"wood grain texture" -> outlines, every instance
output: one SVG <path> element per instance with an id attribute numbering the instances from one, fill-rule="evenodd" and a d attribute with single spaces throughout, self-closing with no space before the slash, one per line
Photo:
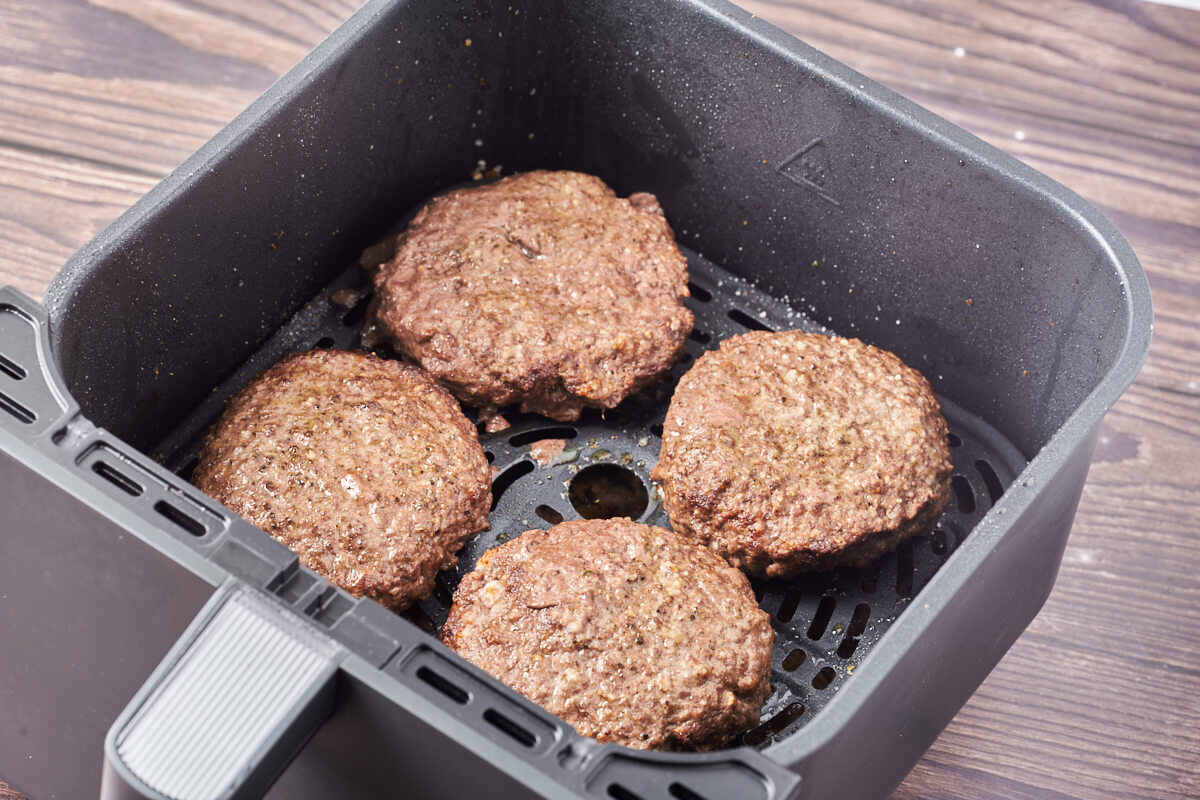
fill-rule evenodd
<path id="1" fill-rule="evenodd" d="M 1077 190 L 1112 219 L 1130 241 L 1150 276 L 1156 311 L 1155 337 L 1146 369 L 1106 419 L 1056 588 L 1044 610 L 895 794 L 897 798 L 1188 798 L 1200 796 L 1200 507 L 1200 13 L 1130 0 L 908 0 L 771 0 L 738 0 L 746 8 Z M 347 0 L 0 0 L 0 278 L 37 296 L 65 258 L 215 132 L 347 15 L 356 4 Z"/>

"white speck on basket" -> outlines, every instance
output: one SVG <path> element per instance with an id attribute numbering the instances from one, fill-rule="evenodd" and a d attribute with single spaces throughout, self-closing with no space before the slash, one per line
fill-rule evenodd
<path id="1" fill-rule="evenodd" d="M 965 49 L 960 46 L 954 48 L 953 53 L 956 58 L 961 58 L 965 57 L 966 53 Z"/>
<path id="2" fill-rule="evenodd" d="M 1022 130 L 1016 130 L 1013 135 L 1016 140 L 1020 141 L 1024 141 L 1026 138 L 1026 133 Z"/>

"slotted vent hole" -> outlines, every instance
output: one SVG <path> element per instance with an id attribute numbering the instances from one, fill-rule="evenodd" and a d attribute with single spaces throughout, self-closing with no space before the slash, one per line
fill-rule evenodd
<path id="1" fill-rule="evenodd" d="M 143 494 L 144 490 L 140 485 L 106 462 L 97 460 L 92 466 L 92 471 L 130 496 L 137 497 Z"/>
<path id="2" fill-rule="evenodd" d="M 489 465 L 495 461 L 495 454 L 491 451 L 485 451 L 485 457 Z"/>
<path id="3" fill-rule="evenodd" d="M 492 501 L 491 510 L 495 510 L 504 493 L 520 478 L 533 472 L 535 468 L 532 462 L 522 460 L 509 467 L 497 476 L 493 482 L 492 489 Z"/>
<path id="4" fill-rule="evenodd" d="M 3 373 L 15 380 L 24 380 L 27 376 L 27 372 L 23 367 L 2 354 L 0 354 L 0 373 Z"/>
<path id="5" fill-rule="evenodd" d="M 159 500 L 154 507 L 155 511 L 191 535 L 197 537 L 203 537 L 207 532 L 206 526 L 190 514 L 180 509 L 174 505 L 164 500 Z"/>
<path id="6" fill-rule="evenodd" d="M 339 592 L 334 591 L 321 601 L 317 602 L 309 613 L 315 621 L 328 628 L 333 626 L 353 608 L 355 601 Z"/>
<path id="7" fill-rule="evenodd" d="M 327 587 L 314 596 L 308 603 L 304 610 L 305 616 L 316 616 L 325 605 L 325 603 L 331 602 L 331 599 L 337 595 L 337 590 L 332 587 Z"/>
<path id="8" fill-rule="evenodd" d="M 711 301 L 713 297 L 712 293 L 693 282 L 689 282 L 688 285 L 690 296 L 698 301 L 707 303 Z"/>
<path id="9" fill-rule="evenodd" d="M 865 631 L 870 614 L 870 606 L 864 602 L 856 605 L 850 622 L 847 629 L 847 635 L 855 637 L 861 636 Z"/>
<path id="10" fill-rule="evenodd" d="M 701 344 L 708 344 L 711 340 L 711 336 L 707 333 L 694 327 L 689 334 L 689 338 L 694 341 Z"/>
<path id="11" fill-rule="evenodd" d="M 984 482 L 988 493 L 991 505 L 994 506 L 1002 497 L 1004 490 L 1003 486 L 997 474 L 991 464 L 985 460 L 976 460 L 975 465 L 976 469 Z"/>
<path id="12" fill-rule="evenodd" d="M 807 656 L 806 651 L 798 648 L 792 650 L 785 658 L 782 663 L 782 669 L 790 672 L 794 671 L 802 665 L 805 661 Z"/>
<path id="13" fill-rule="evenodd" d="M 859 643 L 859 639 L 865 630 L 870 614 L 870 606 L 864 603 L 860 603 L 855 608 L 850 622 L 847 628 L 846 633 L 837 651 L 838 656 L 844 659 L 850 658 L 854 653 Z"/>
<path id="14" fill-rule="evenodd" d="M 470 697 L 468 692 L 440 674 L 425 666 L 420 666 L 416 673 L 418 678 L 457 704 L 465 705 Z"/>
<path id="15" fill-rule="evenodd" d="M 402 613 L 402 616 L 406 618 L 424 632 L 433 636 L 437 631 L 437 627 L 433 620 L 429 616 L 419 605 L 414 604 Z"/>
<path id="16" fill-rule="evenodd" d="M 527 729 L 495 709 L 489 708 L 483 713 L 483 719 L 525 747 L 532 748 L 537 744 L 537 737 Z"/>
<path id="17" fill-rule="evenodd" d="M 751 746 L 756 746 L 766 741 L 776 734 L 782 731 L 804 714 L 805 706 L 797 701 L 789 704 L 771 718 L 745 734 L 743 738 L 744 743 Z"/>
<path id="18" fill-rule="evenodd" d="M 769 332 L 774 330 L 762 321 L 739 309 L 732 309 L 728 311 L 728 317 L 742 326 L 752 330 L 765 331 Z"/>
<path id="19" fill-rule="evenodd" d="M 705 796 L 696 792 L 684 785 L 677 782 L 673 782 L 668 789 L 670 795 L 679 800 L 708 800 Z"/>
<path id="20" fill-rule="evenodd" d="M 191 482 L 192 477 L 199 461 L 198 457 L 193 457 L 186 462 L 182 468 L 178 470 L 177 474 L 186 481 Z"/>
<path id="21" fill-rule="evenodd" d="M 859 642 L 859 638 L 847 637 L 839 644 L 837 651 L 838 658 L 847 659 L 852 657 L 857 648 Z"/>
<path id="22" fill-rule="evenodd" d="M 935 529 L 930 536 L 930 544 L 931 550 L 935 555 L 942 556 L 948 552 L 948 543 L 945 531 L 941 529 Z"/>
<path id="23" fill-rule="evenodd" d="M 452 593 L 443 580 L 438 579 L 435 583 L 433 594 L 434 599 L 443 607 L 449 609 L 453 603 Z"/>
<path id="24" fill-rule="evenodd" d="M 912 539 L 908 539 L 900 544 L 896 551 L 897 559 L 896 593 L 902 597 L 912 597 L 914 581 L 914 559 L 912 545 Z"/>
<path id="25" fill-rule="evenodd" d="M 795 614 L 802 595 L 798 589 L 791 589 L 786 592 L 781 602 L 778 610 L 776 616 L 779 621 L 786 623 L 791 621 Z"/>
<path id="26" fill-rule="evenodd" d="M 814 640 L 818 640 L 823 637 L 834 612 L 836 605 L 836 599 L 829 596 L 823 596 L 820 601 L 815 615 L 807 633 L 808 638 Z"/>
<path id="27" fill-rule="evenodd" d="M 663 427 L 662 423 L 655 423 L 650 426 L 650 430 L 653 435 L 661 439 L 663 435 Z"/>
<path id="28" fill-rule="evenodd" d="M 973 489 L 967 479 L 962 475 L 954 475 L 951 483 L 957 507 L 961 513 L 969 515 L 975 511 L 976 505 Z"/>
<path id="29" fill-rule="evenodd" d="M 515 447 L 521 446 L 545 439 L 573 439 L 579 434 L 575 428 L 567 426 L 556 426 L 558 427 L 542 428 L 513 435 L 509 440 L 509 444 Z"/>
<path id="30" fill-rule="evenodd" d="M 299 600 L 315 582 L 315 578 L 310 574 L 295 568 L 290 575 L 281 576 L 279 584 L 273 587 L 268 587 L 270 591 L 273 591 L 288 604 L 293 604 Z"/>
<path id="31" fill-rule="evenodd" d="M 334 338 L 326 336 L 317 341 L 314 346 L 315 349 L 327 349 L 333 347 L 335 343 Z"/>
<path id="32" fill-rule="evenodd" d="M 820 690 L 824 690 L 832 683 L 836 676 L 836 672 L 832 667 L 826 666 L 817 672 L 812 679 L 812 685 L 814 689 Z"/>
<path id="33" fill-rule="evenodd" d="M 958 447 L 962 445 L 962 440 L 959 436 L 952 432 L 949 432 L 947 437 L 948 445 L 951 447 Z"/>
<path id="34" fill-rule="evenodd" d="M 551 506 L 543 504 L 536 507 L 535 514 L 540 518 L 552 525 L 556 525 L 564 520 L 563 515 Z"/>
<path id="35" fill-rule="evenodd" d="M 607 789 L 607 794 L 611 797 L 617 800 L 644 800 L 641 795 L 635 793 L 616 783 L 611 783 Z"/>
<path id="36" fill-rule="evenodd" d="M 4 393 L 0 393 L 0 409 L 6 412 L 20 421 L 25 424 L 32 424 L 37 418 L 35 413 Z"/>
<path id="37" fill-rule="evenodd" d="M 875 594 L 878 584 L 879 561 L 877 560 L 862 568 L 861 575 L 861 589 L 864 594 Z"/>

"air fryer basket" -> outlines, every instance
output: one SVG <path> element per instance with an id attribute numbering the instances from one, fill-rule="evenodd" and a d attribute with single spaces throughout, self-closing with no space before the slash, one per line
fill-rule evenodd
<path id="1" fill-rule="evenodd" d="M 13 715 L 55 721 L 34 733 L 47 755 L 79 753 L 107 729 L 105 797 L 139 797 L 203 759 L 187 743 L 220 739 L 231 726 L 248 742 L 240 791 L 275 785 L 278 796 L 316 797 L 405 787 L 416 796 L 683 798 L 885 796 L 901 779 L 1034 616 L 1052 587 L 1102 414 L 1134 377 L 1148 346 L 1150 311 L 1144 274 L 1119 234 L 1080 198 L 997 151 L 720 0 L 464 2 L 377 0 L 366 6 L 249 109 L 64 266 L 41 308 L 8 292 L 0 305 L 0 384 L 0 500 L 21 501 L 16 518 L 28 546 L 0 564 L 0 580 L 50 622 L 20 621 L 1 680 L 37 673 L 46 663 L 91 663 L 92 671 L 54 677 L 89 695 L 86 710 L 60 701 L 52 681 L 32 683 Z M 602 469 L 647 488 L 646 522 L 666 522 L 648 478 L 670 389 L 689 363 L 725 337 L 754 327 L 830 330 L 893 350 L 931 380 L 950 423 L 955 497 L 936 530 L 870 566 L 754 585 L 779 634 L 763 723 L 728 750 L 704 754 L 645 754 L 592 742 L 447 651 L 433 638 L 456 582 L 488 545 L 575 513 L 569 487 Z M 287 351 L 359 345 L 365 300 L 357 254 L 429 197 L 481 169 L 575 168 L 602 176 L 621 193 L 654 191 L 689 257 L 697 328 L 671 378 L 607 414 L 591 412 L 569 426 L 515 413 L 511 429 L 482 437 L 497 470 L 491 532 L 473 539 L 432 596 L 401 618 L 328 585 L 280 545 L 186 484 L 200 436 L 231 394 Z M 86 797 L 92 775 L 28 773 L 30 790 Z M 233 704 L 220 714 L 196 699 L 245 695 L 280 704 L 270 726 Z M 250 629 L 289 642 L 295 659 L 237 651 Z M 64 596 L 39 574 L 87 574 L 89 604 Z M 564 438 L 565 450 L 545 467 L 531 458 L 531 443 Z M 1 757 L 29 745 L 0 730 Z"/>

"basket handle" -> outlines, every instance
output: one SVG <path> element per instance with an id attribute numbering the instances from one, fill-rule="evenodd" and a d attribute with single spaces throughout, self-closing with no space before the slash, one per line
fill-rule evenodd
<path id="1" fill-rule="evenodd" d="M 220 587 L 109 730 L 105 743 L 105 759 L 100 800 L 246 800 L 262 796 L 334 709 L 337 671 L 347 651 L 260 593 L 233 579 Z"/>

